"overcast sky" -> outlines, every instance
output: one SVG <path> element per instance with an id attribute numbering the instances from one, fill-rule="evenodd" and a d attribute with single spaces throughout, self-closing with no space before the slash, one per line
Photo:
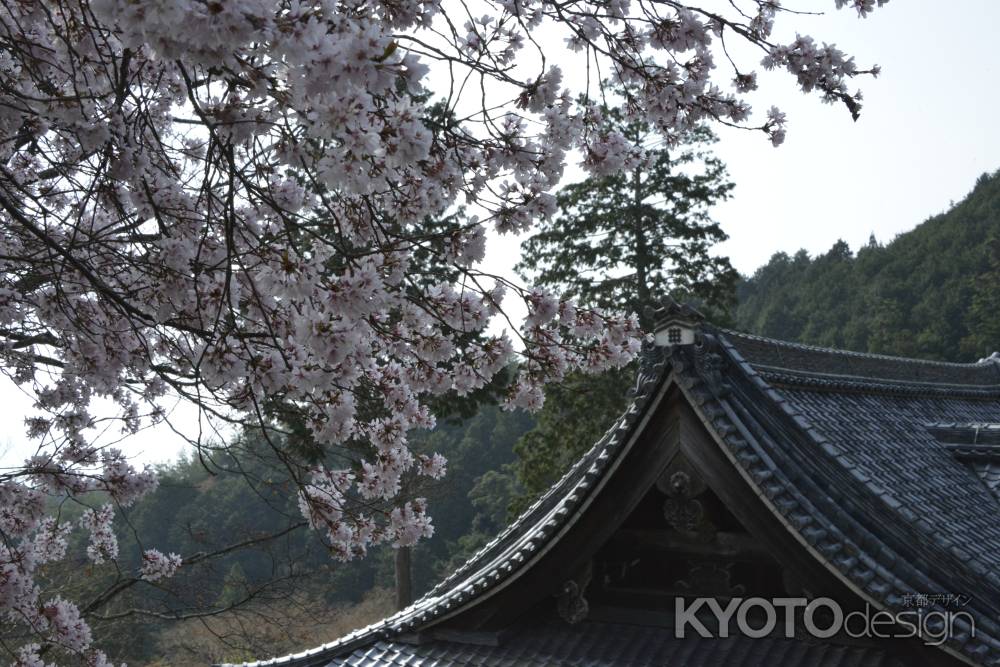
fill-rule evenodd
<path id="1" fill-rule="evenodd" d="M 789 116 L 786 144 L 773 149 L 762 134 L 723 129 L 715 151 L 726 163 L 736 187 L 733 198 L 714 212 L 731 238 L 720 248 L 742 273 L 750 273 L 777 251 L 794 252 L 802 247 L 814 254 L 826 251 L 837 239 L 845 239 L 855 250 L 873 233 L 883 243 L 947 208 L 970 191 L 978 175 L 1000 168 L 1000 95 L 997 84 L 996 26 L 1000 25 L 1000 3 L 995 0 L 895 0 L 863 21 L 850 12 L 829 10 L 825 16 L 786 18 L 788 26 L 835 44 L 856 57 L 860 65 L 880 64 L 882 76 L 858 81 L 867 98 L 860 120 L 853 122 L 845 107 L 824 105 L 816 97 L 801 95 L 787 75 L 761 76 L 761 89 L 750 100 L 759 111 L 775 103 Z M 22 436 L 22 419 L 30 410 L 30 401 L 0 376 L 0 411 L 4 432 L 0 439 L 0 460 L 9 465 L 22 460 L 31 449 Z M 126 443 L 126 450 L 145 461 L 173 459 L 182 448 L 182 440 L 162 427 L 141 433 Z M 514 263 L 517 244 L 509 241 L 492 246 L 491 256 L 499 271 Z M 830 9 L 834 0 L 811 0 L 794 5 L 797 9 Z M 179 408 L 177 423 L 193 424 L 193 411 Z"/>

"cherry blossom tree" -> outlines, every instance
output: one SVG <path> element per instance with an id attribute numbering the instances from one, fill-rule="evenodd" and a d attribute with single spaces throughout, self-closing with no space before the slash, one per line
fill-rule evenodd
<path id="1" fill-rule="evenodd" d="M 0 478 L 0 614 L 30 639 L 10 650 L 14 664 L 38 666 L 59 660 L 108 665 L 83 618 L 115 592 L 84 605 L 43 594 L 34 575 L 43 564 L 64 558 L 70 526 L 47 514 L 46 498 L 107 499 L 84 516 L 89 558 L 97 564 L 117 558 L 113 516 L 155 486 L 155 477 L 96 436 L 116 423 L 127 435 L 164 418 L 164 400 L 178 396 L 197 405 L 206 421 L 264 429 L 297 485 L 302 513 L 341 559 L 359 557 L 373 544 L 410 545 L 433 531 L 424 500 L 398 496 L 404 474 L 442 476 L 446 462 L 431 452 L 410 452 L 406 432 L 434 425 L 429 397 L 476 392 L 513 364 L 517 373 L 504 391 L 507 406 L 539 407 L 544 384 L 573 370 L 600 371 L 623 366 L 637 353 L 642 335 L 634 316 L 581 308 L 482 269 L 488 232 L 521 233 L 555 211 L 554 191 L 568 161 L 578 161 L 593 175 L 633 168 L 645 158 L 601 120 L 603 78 L 626 91 L 618 101 L 627 117 L 646 121 L 669 142 L 701 123 L 717 122 L 762 132 L 777 146 L 785 136 L 785 115 L 774 107 L 756 120 L 742 95 L 756 88 L 756 67 L 787 70 L 802 89 L 859 114 L 861 95 L 847 86 L 862 71 L 847 54 L 804 35 L 784 44 L 771 38 L 774 22 L 788 12 L 775 0 L 736 0 L 711 8 L 664 0 L 340 0 L 14 0 L 0 6 L 0 355 L 5 374 L 34 394 L 38 413 L 26 421 L 39 453 Z M 287 453 L 273 406 L 292 411 L 323 455 L 304 459 Z M 163 580 L 185 566 L 179 556 L 149 549 L 129 582 Z M 564 86 L 562 71 L 546 59 L 555 38 L 587 66 L 583 86 Z M 735 40 L 759 50 L 760 60 L 738 64 L 729 54 Z M 864 16 L 885 0 L 834 0 Z M 521 300 L 528 310 L 522 326 L 510 321 L 511 302 Z"/>

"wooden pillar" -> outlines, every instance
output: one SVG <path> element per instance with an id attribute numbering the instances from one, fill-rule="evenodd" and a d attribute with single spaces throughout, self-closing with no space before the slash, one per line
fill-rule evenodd
<path id="1" fill-rule="evenodd" d="M 395 558 L 395 579 L 396 609 L 400 610 L 410 605 L 413 601 L 412 592 L 411 551 L 411 547 L 400 547 L 396 549 Z"/>

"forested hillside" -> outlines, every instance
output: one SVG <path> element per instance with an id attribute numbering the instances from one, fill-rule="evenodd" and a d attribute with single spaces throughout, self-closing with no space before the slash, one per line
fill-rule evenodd
<path id="1" fill-rule="evenodd" d="M 947 212 L 933 217 L 883 246 L 873 240 L 854 254 L 845 242 L 838 242 L 826 253 L 812 258 L 803 250 L 793 255 L 779 253 L 739 285 L 736 324 L 741 329 L 780 339 L 865 351 L 955 361 L 976 360 L 1000 348 L 1000 259 L 997 240 L 1000 236 L 1000 172 L 980 177 L 970 195 Z"/>

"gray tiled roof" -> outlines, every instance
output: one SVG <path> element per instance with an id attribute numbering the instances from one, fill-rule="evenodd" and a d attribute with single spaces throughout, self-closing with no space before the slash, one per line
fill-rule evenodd
<path id="1" fill-rule="evenodd" d="M 992 462 L 986 462 L 982 463 L 973 463 L 971 467 L 976 472 L 991 491 L 1000 498 L 1000 464 Z"/>
<path id="2" fill-rule="evenodd" d="M 584 640 L 567 627 L 549 629 L 554 644 L 544 649 L 545 637 L 504 644 L 504 650 L 436 641 L 416 646 L 399 641 L 399 637 L 431 627 L 517 579 L 563 530 L 572 525 L 635 440 L 645 418 L 668 385 L 678 385 L 762 499 L 812 553 L 867 600 L 880 608 L 903 611 L 905 595 L 917 593 L 965 594 L 977 624 L 975 636 L 963 627 L 948 646 L 950 652 L 976 664 L 1000 666 L 1000 526 L 997 498 L 972 467 L 957 459 L 934 435 L 928 424 L 1000 424 L 1000 362 L 990 359 L 977 364 L 949 364 L 830 350 L 770 340 L 703 325 L 697 345 L 647 349 L 635 396 L 625 415 L 543 497 L 481 551 L 411 607 L 329 645 L 257 665 L 479 665 L 530 664 L 527 653 L 518 653 L 520 662 L 505 663 L 513 651 L 554 650 L 563 635 L 568 655 Z M 695 647 L 676 641 L 662 650 L 724 651 L 730 643 L 713 641 Z M 869 655 L 857 662 L 795 663 L 790 664 L 889 664 Z M 602 665 L 598 662 L 546 662 L 542 664 Z M 699 664 L 768 664 L 704 661 Z M 778 644 L 766 650 L 801 649 Z"/>
<path id="3" fill-rule="evenodd" d="M 464 667 L 479 666 L 502 667 L 687 667 L 692 665 L 740 667 L 904 667 L 908 663 L 878 648 L 846 645 L 796 639 L 774 638 L 751 639 L 744 637 L 705 639 L 694 634 L 683 639 L 674 638 L 672 631 L 656 627 L 591 622 L 569 625 L 563 622 L 526 627 L 499 646 L 488 646 L 442 641 L 414 645 L 400 642 L 381 641 L 331 661 L 328 667 L 367 667 L 374 665 L 389 667 Z"/>
<path id="4" fill-rule="evenodd" d="M 707 330 L 699 351 L 675 350 L 674 370 L 681 368 L 682 383 L 734 457 L 749 474 L 759 494 L 792 526 L 800 538 L 864 597 L 885 609 L 904 610 L 907 593 L 960 594 L 970 598 L 965 608 L 976 620 L 976 636 L 960 631 L 948 647 L 979 664 L 1000 665 L 1000 526 L 997 499 L 971 468 L 961 462 L 927 430 L 930 422 L 1000 423 L 1000 368 L 993 359 L 976 364 L 949 364 L 842 352 L 772 341 L 733 332 Z"/>
<path id="5" fill-rule="evenodd" d="M 759 369 L 780 369 L 807 374 L 820 378 L 824 375 L 872 379 L 880 381 L 897 381 L 972 387 L 990 387 L 995 389 L 1000 383 L 1000 363 L 993 359 L 976 364 L 971 364 L 931 361 L 831 349 L 786 342 L 727 330 L 724 335 L 743 357 Z"/>

